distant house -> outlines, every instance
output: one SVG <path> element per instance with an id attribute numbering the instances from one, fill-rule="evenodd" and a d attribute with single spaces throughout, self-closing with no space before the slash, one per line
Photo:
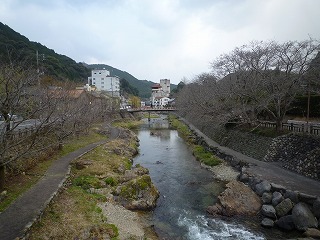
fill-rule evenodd
<path id="1" fill-rule="evenodd" d="M 170 96 L 170 80 L 168 79 L 162 79 L 161 78 L 160 83 L 153 84 L 151 87 L 152 94 L 150 99 L 152 106 L 156 107 L 160 107 L 167 106 L 169 101 L 170 101 L 169 94 Z"/>
<path id="2" fill-rule="evenodd" d="M 111 76 L 109 71 L 105 69 L 101 69 L 103 70 L 92 70 L 91 75 L 92 76 L 88 77 L 88 82 L 89 86 L 94 86 L 97 92 L 98 91 L 102 91 L 108 93 L 110 96 L 115 97 L 119 97 L 120 95 L 120 81 L 119 77 L 115 76 Z"/>
<path id="3" fill-rule="evenodd" d="M 167 106 L 170 100 L 170 98 L 164 97 L 160 99 L 160 106 Z"/>

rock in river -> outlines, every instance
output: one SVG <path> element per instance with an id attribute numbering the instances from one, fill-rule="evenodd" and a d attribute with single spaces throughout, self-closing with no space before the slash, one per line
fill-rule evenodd
<path id="1" fill-rule="evenodd" d="M 153 184 L 149 175 L 145 174 L 144 175 L 138 176 L 126 182 L 124 182 L 119 186 L 117 188 L 114 194 L 116 195 L 115 199 L 119 201 L 124 207 L 130 210 L 148 210 L 153 209 L 156 205 L 156 201 L 159 196 L 159 192 Z"/>
<path id="2" fill-rule="evenodd" d="M 214 214 L 218 214 L 227 216 L 240 215 L 253 215 L 257 214 L 261 207 L 261 201 L 257 194 L 253 191 L 247 186 L 241 182 L 235 181 L 231 181 L 226 185 L 227 189 L 223 192 L 222 192 L 218 198 L 220 202 L 217 205 L 217 207 L 210 207 L 207 209 L 209 213 L 213 212 L 208 210 L 215 210 Z"/>
<path id="3" fill-rule="evenodd" d="M 296 229 L 300 230 L 301 231 L 305 231 L 309 228 L 317 228 L 318 226 L 318 222 L 317 220 L 312 213 L 307 205 L 303 203 L 299 203 L 295 205 L 292 211 L 293 221 L 295 225 Z"/>
<path id="4" fill-rule="evenodd" d="M 276 219 L 276 212 L 275 208 L 271 205 L 263 205 L 261 209 L 261 212 L 263 216 L 273 219 Z"/>

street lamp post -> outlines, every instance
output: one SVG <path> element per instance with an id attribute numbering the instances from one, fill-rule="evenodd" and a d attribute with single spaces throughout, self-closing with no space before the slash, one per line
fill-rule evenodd
<path id="1" fill-rule="evenodd" d="M 311 96 L 310 92 L 309 83 L 308 86 L 308 91 L 307 106 L 307 118 L 306 122 L 307 120 L 307 126 L 309 130 L 309 122 L 310 108 L 310 94 Z"/>
<path id="2" fill-rule="evenodd" d="M 306 127 L 305 131 L 308 132 L 310 132 L 309 120 L 310 116 L 310 100 L 311 96 L 310 87 L 310 82 L 308 78 L 307 83 L 307 85 L 300 85 L 303 87 L 307 87 L 307 110 L 306 123 Z"/>

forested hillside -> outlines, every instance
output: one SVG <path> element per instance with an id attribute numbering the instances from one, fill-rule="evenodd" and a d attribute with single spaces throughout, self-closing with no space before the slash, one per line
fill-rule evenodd
<path id="1" fill-rule="evenodd" d="M 139 80 L 126 71 L 123 71 L 108 65 L 102 64 L 92 64 L 78 63 L 69 57 L 57 53 L 53 50 L 48 48 L 40 43 L 31 41 L 26 37 L 15 31 L 8 26 L 0 22 L 0 64 L 7 64 L 11 62 L 19 63 L 28 62 L 28 68 L 31 65 L 37 68 L 46 75 L 51 76 L 58 80 L 63 81 L 69 80 L 80 83 L 86 83 L 88 78 L 91 74 L 91 69 L 102 68 L 108 69 L 112 75 L 116 75 L 121 79 L 125 79 L 132 88 L 138 90 L 140 98 L 149 98 L 151 95 L 151 87 L 153 82 L 146 80 Z M 172 84 L 171 87 L 173 89 L 177 86 Z"/>
<path id="2" fill-rule="evenodd" d="M 74 60 L 66 56 L 57 53 L 53 50 L 48 48 L 40 43 L 29 41 L 29 39 L 22 35 L 16 32 L 8 26 L 0 22 L 0 60 L 1 64 L 8 63 L 11 61 L 15 62 L 28 61 L 28 63 L 37 66 L 37 56 L 36 52 L 38 51 L 38 57 L 39 67 L 41 72 L 43 71 L 47 75 L 54 76 L 60 80 L 64 80 L 68 79 L 73 81 L 80 82 L 86 81 L 86 80 L 90 73 L 90 70 L 80 63 L 75 62 Z"/>

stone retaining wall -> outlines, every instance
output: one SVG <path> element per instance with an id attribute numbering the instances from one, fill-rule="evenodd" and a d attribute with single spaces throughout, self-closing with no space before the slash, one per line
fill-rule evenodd
<path id="1" fill-rule="evenodd" d="M 257 178 L 257 177 L 248 175 L 246 171 L 246 167 L 242 167 L 240 177 L 239 175 L 239 180 L 245 183 L 261 197 L 262 205 L 260 212 L 262 218 L 261 225 L 264 227 L 271 228 L 275 226 L 287 231 L 296 230 L 303 232 L 303 236 L 310 237 L 320 238 L 319 222 L 320 220 L 320 197 L 309 195 L 287 189 L 282 186 Z"/>
<path id="2" fill-rule="evenodd" d="M 318 180 L 320 180 L 320 138 L 315 136 L 307 135 L 290 134 L 282 136 L 273 139 L 273 141 L 265 157 L 264 156 L 264 161 L 273 162 L 280 162 L 282 165 L 282 167 L 298 173 L 305 176 Z"/>
<path id="3" fill-rule="evenodd" d="M 269 147 L 272 142 L 272 138 L 259 135 L 248 132 L 241 131 L 237 130 L 227 130 L 223 128 L 219 128 L 214 126 L 206 126 L 200 130 L 210 138 L 221 145 L 227 147 L 251 157 L 259 160 L 263 160 L 264 156 L 267 154 Z"/>
<path id="4" fill-rule="evenodd" d="M 213 126 L 208 126 L 206 127 L 202 127 L 201 131 L 214 141 L 218 142 L 221 146 L 225 146 L 234 150 L 261 161 L 274 162 L 279 162 L 283 168 L 293 171 L 305 176 L 318 180 L 320 180 L 320 138 L 319 136 L 294 133 L 274 138 L 261 136 L 256 134 L 235 130 L 227 130 Z"/>

